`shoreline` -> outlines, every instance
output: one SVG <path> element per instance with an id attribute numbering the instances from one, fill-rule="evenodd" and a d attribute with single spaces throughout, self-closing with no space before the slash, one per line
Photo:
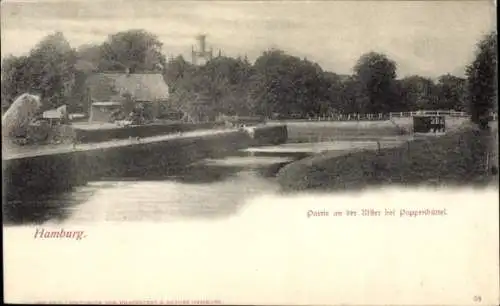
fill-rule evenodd
<path id="1" fill-rule="evenodd" d="M 423 186 L 464 185 L 489 186 L 498 180 L 498 174 L 492 174 L 490 170 L 493 165 L 498 169 L 498 153 L 494 151 L 497 144 L 497 127 L 493 127 L 489 135 L 482 135 L 468 124 L 443 136 L 409 140 L 399 146 L 391 148 L 371 149 L 343 152 L 330 151 L 319 153 L 291 163 L 283 167 L 276 175 L 279 184 L 284 192 L 315 191 L 327 191 L 325 192 L 359 190 L 387 185 Z M 489 151 L 490 161 L 489 169 L 485 170 L 483 150 Z"/>

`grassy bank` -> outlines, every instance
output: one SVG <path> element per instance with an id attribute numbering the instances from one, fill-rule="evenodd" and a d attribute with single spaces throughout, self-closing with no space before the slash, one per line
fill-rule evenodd
<path id="1" fill-rule="evenodd" d="M 496 127 L 492 135 L 484 135 L 471 127 L 465 127 L 452 133 L 436 138 L 416 140 L 405 144 L 399 147 L 383 149 L 377 152 L 372 150 L 347 153 L 343 152 L 329 152 L 316 155 L 285 166 L 278 174 L 278 181 L 285 191 L 318 190 L 357 190 L 365 188 L 391 184 L 412 185 L 464 185 L 489 183 L 493 180 L 498 180 L 498 176 L 487 171 L 485 165 L 485 151 L 490 151 L 490 160 L 498 166 Z"/>

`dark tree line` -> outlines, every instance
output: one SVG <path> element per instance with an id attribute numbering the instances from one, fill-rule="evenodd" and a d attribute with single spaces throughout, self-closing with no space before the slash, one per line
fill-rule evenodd
<path id="1" fill-rule="evenodd" d="M 167 111 L 181 111 L 196 119 L 215 119 L 219 114 L 230 115 L 255 115 L 269 117 L 311 117 L 344 113 L 385 113 L 393 111 L 436 110 L 446 110 L 469 111 L 474 121 L 478 122 L 492 110 L 496 110 L 496 34 L 490 34 L 478 43 L 476 58 L 467 69 L 467 79 L 447 74 L 435 80 L 417 75 L 397 79 L 397 63 L 383 54 L 371 52 L 362 55 L 354 66 L 352 75 L 341 75 L 324 70 L 316 63 L 287 54 L 280 50 L 267 50 L 251 64 L 246 58 L 216 57 L 204 65 L 198 66 L 193 65 L 180 56 L 167 60 L 162 51 L 162 44 L 155 35 L 142 30 L 131 30 L 110 35 L 106 41 L 99 45 L 86 45 L 76 49 L 72 48 L 60 32 L 45 37 L 28 55 L 5 58 L 2 63 L 2 110 L 8 107 L 15 97 L 25 92 L 39 93 L 46 109 L 68 103 L 70 111 L 81 111 L 86 109 L 85 89 L 84 82 L 89 75 L 96 72 L 160 72 L 169 86 L 171 98 L 169 104 L 164 107 Z"/>
<path id="2" fill-rule="evenodd" d="M 487 129 L 488 116 L 490 111 L 498 111 L 497 88 L 497 33 L 491 33 L 486 36 L 478 43 L 476 51 L 476 58 L 467 68 L 466 72 L 468 79 L 467 86 L 468 98 L 470 102 L 470 109 L 472 121 L 479 124 L 482 129 Z"/>

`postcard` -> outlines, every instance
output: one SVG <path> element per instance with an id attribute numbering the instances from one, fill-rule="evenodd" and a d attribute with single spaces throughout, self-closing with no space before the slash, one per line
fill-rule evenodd
<path id="1" fill-rule="evenodd" d="M 498 123 L 496 3 L 487 1 L 303 1 L 13 0 L 1 2 L 2 192 L 5 303 L 117 305 L 499 305 L 499 255 Z"/>

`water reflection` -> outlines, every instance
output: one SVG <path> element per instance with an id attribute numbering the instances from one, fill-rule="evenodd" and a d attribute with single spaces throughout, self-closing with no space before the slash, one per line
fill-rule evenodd
<path id="1" fill-rule="evenodd" d="M 62 193 L 40 196 L 26 196 L 4 203 L 4 225 L 54 223 L 70 223 L 102 221 L 164 221 L 182 218 L 211 218 L 225 217 L 235 214 L 244 204 L 245 200 L 259 194 L 274 193 L 279 189 L 274 177 L 279 168 L 288 163 L 278 159 L 274 162 L 247 164 L 248 160 L 244 162 L 228 163 L 222 160 L 222 164 L 209 161 L 197 163 L 178 171 L 174 174 L 157 171 L 148 171 L 139 176 L 132 172 L 120 177 L 108 177 Z"/>
<path id="2" fill-rule="evenodd" d="M 93 194 L 97 190 L 96 188 L 83 187 L 77 188 L 70 191 L 56 193 L 42 194 L 28 194 L 22 195 L 15 199 L 4 199 L 3 203 L 3 221 L 4 225 L 28 224 L 41 224 L 50 221 L 61 222 L 70 217 L 71 211 L 77 209 L 78 206 L 86 202 Z M 104 184 L 101 188 L 106 188 Z"/>

